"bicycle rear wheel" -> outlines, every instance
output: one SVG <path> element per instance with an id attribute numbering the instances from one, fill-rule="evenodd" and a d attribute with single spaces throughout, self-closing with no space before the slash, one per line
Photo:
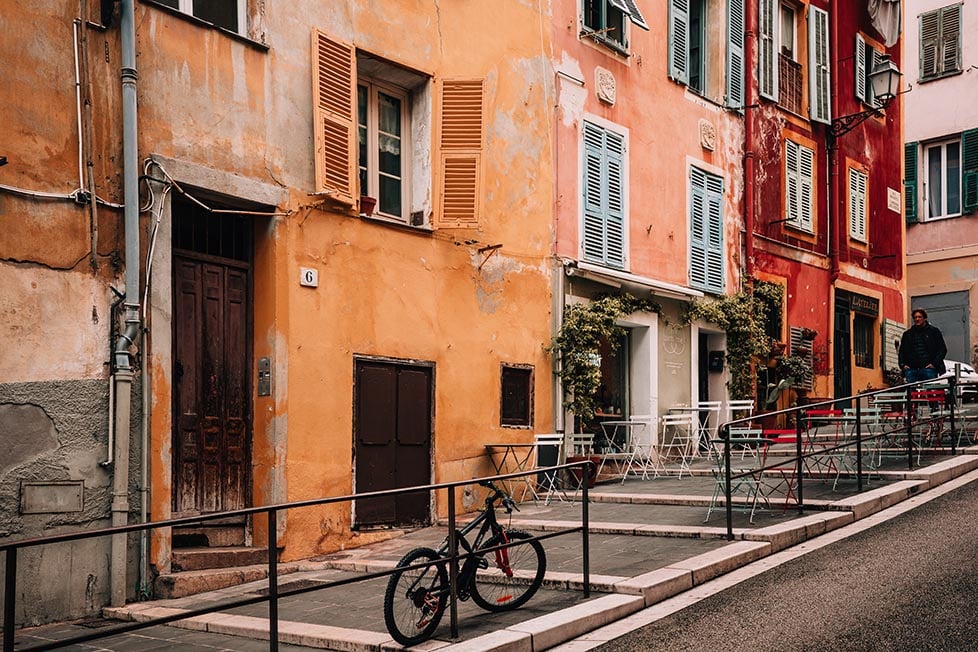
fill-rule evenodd
<path id="1" fill-rule="evenodd" d="M 472 590 L 472 600 L 482 608 L 491 611 L 504 611 L 518 608 L 527 602 L 541 586 L 546 569 L 546 556 L 540 541 L 530 540 L 496 551 L 481 553 L 488 563 L 488 569 L 478 571 Z M 504 530 L 502 534 L 492 538 L 479 550 L 507 543 L 532 539 L 528 532 L 516 530 Z"/>
<path id="2" fill-rule="evenodd" d="M 385 594 L 383 607 L 385 623 L 390 634 L 398 642 L 405 646 L 416 645 L 430 638 L 442 617 L 450 590 L 445 563 L 435 550 L 428 548 L 417 548 L 407 553 L 398 563 L 398 567 L 410 566 L 430 561 L 440 562 L 421 568 L 400 570 L 390 576 Z"/>

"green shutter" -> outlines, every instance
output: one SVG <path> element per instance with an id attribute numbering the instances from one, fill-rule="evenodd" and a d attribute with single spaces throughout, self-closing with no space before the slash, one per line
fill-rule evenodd
<path id="1" fill-rule="evenodd" d="M 689 29 L 689 0 L 670 0 L 669 6 L 668 29 L 668 52 L 669 62 L 668 69 L 670 78 L 687 85 L 689 78 L 689 66 L 688 55 L 690 39 Z"/>
<path id="2" fill-rule="evenodd" d="M 726 106 L 743 112 L 744 102 L 744 40 L 745 36 L 744 13 L 744 0 L 729 0 L 727 16 L 727 59 L 726 82 Z"/>
<path id="3" fill-rule="evenodd" d="M 917 179 L 918 165 L 918 142 L 914 141 L 905 144 L 904 149 L 904 165 L 905 169 L 904 176 L 905 214 L 906 224 L 912 224 L 917 222 L 917 191 L 918 183 Z"/>
<path id="4" fill-rule="evenodd" d="M 963 212 L 969 214 L 978 212 L 978 128 L 962 132 L 962 152 Z"/>

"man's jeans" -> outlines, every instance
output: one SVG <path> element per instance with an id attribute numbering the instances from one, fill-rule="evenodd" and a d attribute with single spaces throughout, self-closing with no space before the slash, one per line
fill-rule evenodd
<path id="1" fill-rule="evenodd" d="M 935 379 L 938 375 L 937 369 L 933 368 L 923 368 L 919 369 L 905 369 L 903 372 L 906 382 L 909 383 L 920 381 Z"/>

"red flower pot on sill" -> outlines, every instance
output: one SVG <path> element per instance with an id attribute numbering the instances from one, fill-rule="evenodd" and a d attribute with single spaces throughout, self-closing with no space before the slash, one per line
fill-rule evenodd
<path id="1" fill-rule="evenodd" d="M 360 196 L 360 215 L 365 216 L 372 216 L 377 202 L 376 198 L 365 196 Z"/>

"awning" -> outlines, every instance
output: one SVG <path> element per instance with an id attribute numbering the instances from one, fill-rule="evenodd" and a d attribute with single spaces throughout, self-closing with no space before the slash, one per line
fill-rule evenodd
<path id="1" fill-rule="evenodd" d="M 635 3 L 635 0 L 609 0 L 610 4 L 619 10 L 630 19 L 632 23 L 648 32 L 650 29 L 644 18 Z"/>
<path id="2" fill-rule="evenodd" d="M 643 290 L 650 291 L 653 295 L 670 298 L 687 300 L 704 296 L 703 292 L 690 288 L 599 266 L 584 262 L 568 261 L 564 264 L 566 275 L 587 278 L 596 282 L 617 287 L 622 287 L 633 292 Z"/>

